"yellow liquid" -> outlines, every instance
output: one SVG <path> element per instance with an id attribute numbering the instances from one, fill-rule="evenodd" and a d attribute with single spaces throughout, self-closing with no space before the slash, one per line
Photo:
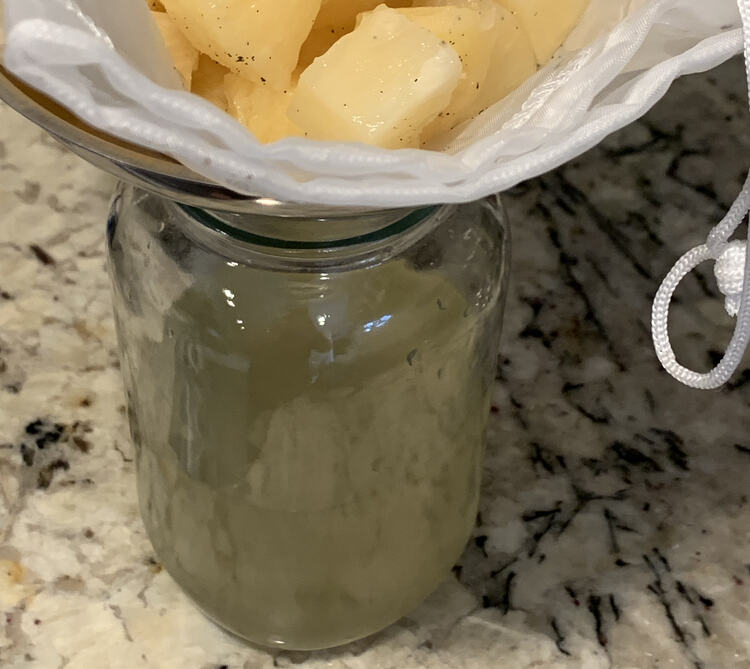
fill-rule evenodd
<path id="1" fill-rule="evenodd" d="M 402 260 L 341 274 L 287 274 L 223 265 L 209 282 L 187 288 L 167 312 L 163 334 L 126 337 L 131 378 L 151 380 L 131 383 L 142 516 L 156 550 L 168 571 L 208 615 L 233 632 L 261 645 L 310 650 L 338 645 L 376 632 L 410 611 L 446 577 L 472 531 L 477 506 L 492 364 L 496 308 L 474 309 L 448 281 L 435 272 L 416 270 Z"/>

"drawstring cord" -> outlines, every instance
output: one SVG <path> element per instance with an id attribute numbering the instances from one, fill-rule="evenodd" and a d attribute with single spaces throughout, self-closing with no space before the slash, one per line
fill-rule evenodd
<path id="1" fill-rule="evenodd" d="M 684 254 L 670 271 L 657 292 L 652 309 L 652 336 L 657 356 L 666 371 L 676 379 L 689 387 L 700 389 L 716 389 L 725 384 L 737 370 L 750 341 L 750 256 L 747 252 L 747 241 L 729 241 L 750 210 L 750 173 L 740 194 L 725 217 L 709 234 L 706 243 Z M 725 298 L 725 307 L 730 316 L 736 316 L 735 330 L 725 355 L 715 368 L 707 373 L 698 373 L 683 366 L 677 361 L 669 339 L 668 324 L 669 309 L 675 290 L 685 276 L 702 263 L 709 260 L 715 261 L 714 271 L 718 286 Z M 737 0 L 743 25 L 744 51 L 748 90 L 750 96 L 750 0 Z"/>

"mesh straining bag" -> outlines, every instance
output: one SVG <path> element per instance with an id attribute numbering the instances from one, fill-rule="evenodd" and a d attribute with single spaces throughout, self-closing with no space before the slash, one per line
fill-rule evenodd
<path id="1" fill-rule="evenodd" d="M 678 76 L 710 69 L 744 49 L 750 81 L 750 0 L 592 0 L 585 16 L 554 59 L 518 90 L 451 134 L 436 150 L 387 150 L 360 145 L 289 138 L 268 146 L 258 143 L 245 128 L 206 101 L 180 90 L 168 56 L 143 0 L 4 0 L 5 39 L 4 64 L 10 71 L 64 105 L 94 127 L 172 156 L 201 175 L 240 193 L 320 205 L 390 207 L 468 201 L 503 190 L 572 159 L 649 110 Z M 735 205 L 703 245 L 684 254 L 658 291 L 653 308 L 653 335 L 658 359 L 675 378 L 698 389 L 722 386 L 738 366 L 750 339 L 750 259 L 745 242 L 729 241 L 750 208 L 750 177 Z M 713 371 L 703 374 L 682 367 L 676 359 L 667 335 L 669 304 L 676 286 L 689 271 L 705 260 L 715 260 L 718 285 L 727 296 L 727 310 L 738 318 L 736 330 L 725 356 Z"/>
<path id="2" fill-rule="evenodd" d="M 359 145 L 290 138 L 272 145 L 261 145 L 242 126 L 208 103 L 178 89 L 156 29 L 149 29 L 148 9 L 144 0 L 5 0 L 6 68 L 57 100 L 95 127 L 168 154 L 208 178 L 241 193 L 267 196 L 287 201 L 333 205 L 389 207 L 474 200 L 540 174 L 571 159 L 650 109 L 678 75 L 710 69 L 741 50 L 740 18 L 734 0 L 592 0 L 584 18 L 553 61 L 516 92 L 446 138 L 441 151 L 409 150 L 392 151 Z"/>

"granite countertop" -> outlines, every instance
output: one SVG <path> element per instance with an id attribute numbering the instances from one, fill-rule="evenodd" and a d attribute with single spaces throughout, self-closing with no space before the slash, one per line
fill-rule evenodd
<path id="1" fill-rule="evenodd" d="M 103 249 L 104 222 L 113 180 L 80 161 L 7 108 L 0 108 L 0 629 L 0 665 L 9 669 L 98 668 L 260 669 L 298 665 L 309 668 L 576 669 L 738 669 L 750 667 L 750 371 L 739 374 L 725 390 L 705 394 L 681 387 L 658 368 L 649 340 L 650 300 L 664 274 L 681 253 L 700 242 L 740 190 L 750 151 L 742 62 L 734 61 L 713 72 L 681 80 L 645 119 L 627 128 L 568 166 L 515 189 L 506 199 L 515 235 L 513 274 L 492 416 L 481 511 L 475 535 L 451 578 L 424 606 L 374 638 L 331 652 L 270 654 L 246 647 L 211 624 L 187 601 L 155 558 L 138 516 L 132 450 L 127 431 Z M 716 360 L 732 333 L 708 265 L 681 286 L 673 312 L 674 345 L 686 363 L 704 368 Z"/>

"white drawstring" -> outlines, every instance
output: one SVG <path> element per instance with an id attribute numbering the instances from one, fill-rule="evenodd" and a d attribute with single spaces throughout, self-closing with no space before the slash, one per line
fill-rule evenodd
<path id="1" fill-rule="evenodd" d="M 715 389 L 726 383 L 737 370 L 750 340 L 750 264 L 746 241 L 729 241 L 750 210 L 750 173 L 740 194 L 722 221 L 710 233 L 705 244 L 693 249 L 682 256 L 666 277 L 659 289 L 654 300 L 652 312 L 652 335 L 657 356 L 667 372 L 679 381 L 690 387 L 701 389 Z M 698 373 L 681 366 L 677 361 L 669 339 L 668 325 L 669 307 L 674 293 L 681 280 L 700 264 L 708 260 L 715 261 L 714 271 L 719 288 L 726 298 L 725 305 L 728 314 L 737 317 L 734 333 L 724 356 L 717 366 L 708 373 Z M 750 0 L 737 0 L 743 25 L 745 62 L 749 98 L 750 94 Z"/>
<path id="2" fill-rule="evenodd" d="M 730 316 L 734 317 L 738 316 L 743 291 L 746 242 L 737 240 L 724 244 L 722 253 L 715 261 L 714 272 L 720 292 L 725 296 L 725 309 Z"/>

